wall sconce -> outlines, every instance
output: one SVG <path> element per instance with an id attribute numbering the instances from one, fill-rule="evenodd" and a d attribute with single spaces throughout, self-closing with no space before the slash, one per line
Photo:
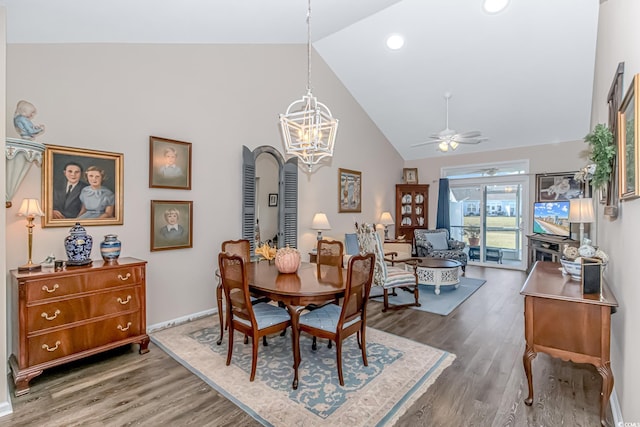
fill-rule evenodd
<path id="1" fill-rule="evenodd" d="M 6 164 L 6 209 L 12 206 L 11 201 L 17 190 L 27 173 L 33 163 L 40 167 L 42 163 L 42 154 L 45 149 L 45 145 L 38 142 L 20 139 L 7 138 L 5 146 Z"/>
<path id="2" fill-rule="evenodd" d="M 325 213 L 316 213 L 313 219 L 311 228 L 318 231 L 317 240 L 322 240 L 322 230 L 330 230 L 331 228 L 327 217 Z"/>
<path id="3" fill-rule="evenodd" d="M 18 271 L 40 271 L 41 265 L 32 263 L 32 250 L 33 230 L 34 226 L 33 222 L 36 216 L 45 216 L 41 209 L 38 199 L 24 199 L 18 212 L 17 216 L 24 216 L 27 218 L 28 238 L 28 262 L 18 268 Z"/>
<path id="4" fill-rule="evenodd" d="M 389 239 L 388 230 L 388 226 L 394 224 L 394 221 L 390 213 L 385 211 L 381 214 L 380 221 L 381 224 L 384 225 L 384 240 L 387 241 L 391 239 Z"/>

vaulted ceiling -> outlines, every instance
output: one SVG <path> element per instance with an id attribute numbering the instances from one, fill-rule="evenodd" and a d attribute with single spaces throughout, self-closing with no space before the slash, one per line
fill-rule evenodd
<path id="1" fill-rule="evenodd" d="M 583 139 L 589 130 L 599 2 L 595 0 L 511 0 L 507 9 L 496 15 L 482 11 L 482 0 L 312 0 L 312 45 L 405 160 Z M 7 42 L 12 43 L 265 43 L 307 43 L 306 0 L 0 0 L 7 10 Z M 447 154 L 438 152 L 435 145 L 413 146 L 445 128 L 445 92 L 451 93 L 449 108 L 449 127 L 460 132 L 478 130 L 489 140 L 477 145 L 464 145 Z M 386 36 L 401 33 L 406 39 L 403 49 L 393 51 L 385 46 Z"/>

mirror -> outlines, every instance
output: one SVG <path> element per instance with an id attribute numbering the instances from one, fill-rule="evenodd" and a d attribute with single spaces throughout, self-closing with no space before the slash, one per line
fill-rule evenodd
<path id="1" fill-rule="evenodd" d="M 255 255 L 256 241 L 256 225 L 259 225 L 261 243 L 270 240 L 279 248 L 288 245 L 297 249 L 297 205 L 298 173 L 297 158 L 293 158 L 286 161 L 279 151 L 273 147 L 264 145 L 258 147 L 252 151 L 243 145 L 243 179 L 242 238 L 250 241 L 251 249 L 251 255 Z M 277 177 L 277 184 L 272 183 Z"/>

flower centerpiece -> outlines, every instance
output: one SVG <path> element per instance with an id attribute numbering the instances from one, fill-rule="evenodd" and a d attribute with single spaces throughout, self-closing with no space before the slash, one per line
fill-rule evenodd
<path id="1" fill-rule="evenodd" d="M 256 254 L 261 256 L 265 259 L 269 261 L 270 261 L 275 258 L 277 250 L 278 249 L 270 247 L 267 243 L 264 243 L 263 245 L 257 248 L 256 248 L 255 252 Z"/>

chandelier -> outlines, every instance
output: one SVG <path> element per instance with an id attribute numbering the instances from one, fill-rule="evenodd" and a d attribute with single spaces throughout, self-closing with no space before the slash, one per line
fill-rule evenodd
<path id="1" fill-rule="evenodd" d="M 308 29 L 307 36 L 307 94 L 290 104 L 285 114 L 280 114 L 280 122 L 285 150 L 287 155 L 294 155 L 307 165 L 310 173 L 313 166 L 326 157 L 332 157 L 338 123 L 338 119 L 333 118 L 328 107 L 316 99 L 311 90 L 311 0 L 308 0 L 307 25 Z"/>

